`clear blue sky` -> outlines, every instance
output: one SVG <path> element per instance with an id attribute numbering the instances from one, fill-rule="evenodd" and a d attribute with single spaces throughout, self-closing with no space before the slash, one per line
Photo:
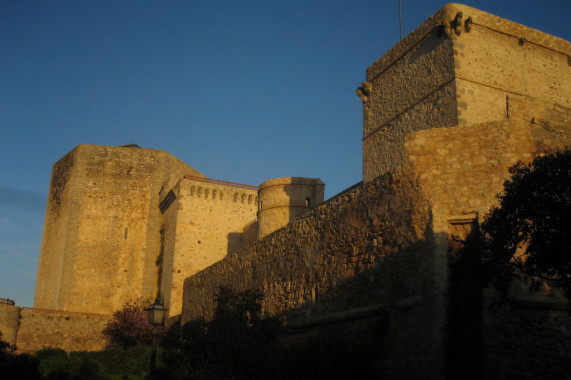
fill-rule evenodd
<path id="1" fill-rule="evenodd" d="M 368 66 L 399 40 L 398 0 L 352 1 L 247 1 L 162 1 L 158 0 L 118 1 L 41 1 L 1 0 L 0 5 L 0 209 L 0 297 L 14 299 L 19 306 L 32 306 L 45 209 L 52 165 L 78 144 L 122 145 L 129 143 L 167 151 L 212 178 L 256 185 L 267 179 L 284 176 L 320 177 L 326 184 L 327 198 L 361 180 L 361 146 L 362 124 L 361 103 L 355 94 Z M 464 3 L 571 41 L 571 0 L 483 0 Z M 431 0 L 402 0 L 403 30 L 405 36 L 445 3 Z"/>

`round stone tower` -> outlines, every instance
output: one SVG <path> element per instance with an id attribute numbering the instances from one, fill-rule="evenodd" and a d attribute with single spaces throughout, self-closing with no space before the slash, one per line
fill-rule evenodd
<path id="1" fill-rule="evenodd" d="M 258 195 L 258 211 L 257 215 L 258 225 L 258 240 L 301 216 L 317 205 L 323 202 L 324 198 L 324 183 L 318 178 L 285 177 L 265 181 L 259 186 Z"/>

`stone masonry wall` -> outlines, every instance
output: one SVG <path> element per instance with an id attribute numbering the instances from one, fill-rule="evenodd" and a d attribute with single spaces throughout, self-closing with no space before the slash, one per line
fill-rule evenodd
<path id="1" fill-rule="evenodd" d="M 514 98 L 530 98 L 553 104 L 558 104 L 568 108 L 571 107 L 571 66 L 568 61 L 571 54 L 571 44 L 561 39 L 469 7 L 463 7 L 463 23 L 470 16 L 472 21 L 469 33 L 463 28 L 461 34 L 452 33 L 451 37 L 453 41 L 455 81 L 458 97 L 458 112 L 459 124 L 476 124 L 513 117 L 514 112 L 510 104 Z"/>
<path id="2" fill-rule="evenodd" d="M 571 372 L 571 305 L 564 296 L 547 295 L 542 292 L 530 292 L 527 286 L 522 289 L 511 289 L 511 296 L 501 300 L 493 289 L 485 289 L 483 316 L 485 360 L 485 378 L 490 380 L 511 379 L 568 379 Z"/>
<path id="3" fill-rule="evenodd" d="M 367 69 L 367 79 L 373 88 L 364 103 L 363 150 L 363 178 L 366 182 L 381 174 L 405 164 L 404 141 L 407 134 L 426 129 L 470 125 L 522 117 L 518 104 L 527 103 L 527 113 L 548 106 L 571 107 L 571 67 L 569 59 L 571 55 L 571 44 L 561 39 L 463 5 L 449 3 Z M 457 13 L 462 12 L 459 28 L 455 27 Z"/>
<path id="4" fill-rule="evenodd" d="M 272 232 L 282 227 L 306 213 L 324 200 L 324 184 L 320 179 L 296 177 L 283 177 L 264 181 L 259 187 L 259 199 L 257 216 L 258 228 L 258 238 L 260 239 Z"/>
<path id="5" fill-rule="evenodd" d="M 497 204 L 497 194 L 503 190 L 503 182 L 509 177 L 508 168 L 519 160 L 529 162 L 537 155 L 564 149 L 571 146 L 571 109 L 526 98 L 521 98 L 513 104 L 519 116 L 502 121 L 473 125 L 464 125 L 452 128 L 425 130 L 408 135 L 405 144 L 405 155 L 408 161 L 416 170 L 425 197 L 431 201 L 433 216 L 433 227 L 436 236 L 450 235 L 454 239 L 457 228 L 483 219 L 492 205 Z M 489 308 L 494 299 L 487 290 L 483 297 L 482 312 L 476 311 L 475 315 L 484 314 L 484 321 L 479 323 L 484 335 L 482 354 L 486 369 L 485 378 L 495 379 L 560 378 L 563 368 L 568 368 L 571 339 L 565 332 L 571 330 L 571 320 L 567 309 L 553 308 L 548 299 L 538 303 L 511 306 L 507 305 L 494 309 Z M 448 242 L 437 239 L 435 241 L 435 256 L 445 263 L 450 260 Z M 478 270 L 475 266 L 455 275 L 467 276 Z M 511 292 L 510 296 L 518 298 L 525 294 L 521 288 Z M 444 283 L 440 286 L 445 295 L 450 292 L 449 284 Z M 466 358 L 472 365 L 477 358 Z M 536 294 L 538 300 L 544 295 Z"/>
<path id="6" fill-rule="evenodd" d="M 509 176 L 508 169 L 519 160 L 530 161 L 535 155 L 564 149 L 571 146 L 571 110 L 558 106 L 552 106 L 550 112 L 544 109 L 543 114 L 549 114 L 550 121 L 546 121 L 538 117 L 534 123 L 518 119 L 451 128 L 422 131 L 407 136 L 405 146 L 407 159 L 416 169 L 426 197 L 432 201 L 435 223 L 439 220 L 445 223 L 449 219 L 464 215 L 470 215 L 483 217 L 497 201 L 497 194 L 503 189 L 503 183 Z M 446 229 L 446 225 L 442 223 L 441 228 Z"/>
<path id="7" fill-rule="evenodd" d="M 70 275 L 69 270 L 71 266 L 65 262 L 65 238 L 70 221 L 70 214 L 66 211 L 71 201 L 70 196 L 70 190 L 72 186 L 72 170 L 78 152 L 74 149 L 53 165 L 47 203 L 39 261 L 34 302 L 37 306 L 48 308 L 59 308 L 59 298 L 62 282 L 66 282 Z"/>
<path id="8" fill-rule="evenodd" d="M 17 333 L 19 321 L 19 314 L 20 308 L 12 304 L 0 302 L 0 331 L 2 335 L 1 339 L 13 346 L 16 342 Z"/>
<path id="9" fill-rule="evenodd" d="M 248 289 L 260 289 L 265 297 L 263 306 L 266 313 L 281 316 L 290 324 L 372 305 L 381 305 L 389 314 L 389 330 L 383 342 L 378 341 L 381 365 L 387 373 L 397 378 L 406 374 L 412 378 L 442 378 L 444 335 L 438 313 L 444 306 L 434 292 L 435 271 L 431 250 L 433 242 L 430 220 L 430 210 L 414 179 L 410 177 L 385 175 L 368 184 L 355 187 L 319 206 L 304 216 L 240 251 L 187 279 L 185 283 L 182 323 L 201 316 L 211 317 L 213 309 L 213 299 L 220 286 L 228 286 L 237 291 Z M 415 362 L 415 368 L 406 368 L 409 362 Z"/>
<path id="10" fill-rule="evenodd" d="M 12 305 L 0 304 L 0 330 L 4 334 L 3 339 L 10 344 L 17 345 L 17 353 L 34 352 L 43 348 L 60 348 L 66 351 L 91 351 L 104 349 L 107 340 L 101 333 L 111 317 L 108 315 L 81 313 L 66 312 L 40 309 L 22 308 Z"/>
<path id="11" fill-rule="evenodd" d="M 453 84 L 454 72 L 452 54 L 452 41 L 437 28 L 422 36 L 414 34 L 420 41 L 403 40 L 399 45 L 409 44 L 401 57 L 393 62 L 380 61 L 367 69 L 367 80 L 372 83 L 372 91 L 367 102 L 363 106 L 363 180 L 366 182 L 383 173 L 395 169 L 404 164 L 402 147 L 405 136 L 412 131 L 430 128 L 453 126 L 457 124 L 456 99 L 456 90 Z"/>
<path id="12" fill-rule="evenodd" d="M 243 227 L 256 220 L 258 198 L 257 187 L 244 185 L 225 183 L 218 181 L 187 177 L 179 182 L 173 190 L 177 200 L 164 213 L 166 230 L 165 237 L 164 264 L 162 282 L 164 300 L 171 316 L 180 314 L 182 307 L 183 283 L 186 278 L 244 247 Z"/>
<path id="13" fill-rule="evenodd" d="M 51 312 L 32 309 L 30 310 L 21 310 L 21 316 L 20 325 L 18 329 L 18 336 L 16 344 L 20 352 L 36 351 L 42 348 L 60 348 L 66 351 L 95 351 L 104 349 L 106 343 L 106 339 L 101 333 L 111 316 L 91 314 L 80 315 L 72 313 L 55 313 Z"/>
<path id="14" fill-rule="evenodd" d="M 160 248 L 161 214 L 159 208 L 159 195 L 165 189 L 171 188 L 186 174 L 201 176 L 201 174 L 166 152 L 149 149 L 81 145 L 54 166 L 48 203 L 36 291 L 35 307 L 70 311 L 111 313 L 119 308 L 125 300 L 147 297 L 154 297 L 157 289 L 157 274 L 156 261 Z"/>

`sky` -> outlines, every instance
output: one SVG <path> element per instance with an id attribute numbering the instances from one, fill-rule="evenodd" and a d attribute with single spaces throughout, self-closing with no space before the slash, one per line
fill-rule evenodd
<path id="1" fill-rule="evenodd" d="M 255 185 L 268 179 L 285 176 L 320 177 L 325 183 L 326 199 L 362 180 L 362 105 L 354 90 L 365 80 L 365 69 L 399 41 L 399 0 L 296 1 L 244 0 L 240 1 L 114 0 L 0 0 L 0 298 L 11 298 L 20 306 L 32 306 L 46 204 L 52 165 L 78 144 L 119 145 L 134 143 L 145 148 L 165 150 L 211 178 Z M 571 41 L 571 0 L 489 0 L 467 1 L 463 3 Z M 446 3 L 429 0 L 401 0 L 403 37 Z"/>

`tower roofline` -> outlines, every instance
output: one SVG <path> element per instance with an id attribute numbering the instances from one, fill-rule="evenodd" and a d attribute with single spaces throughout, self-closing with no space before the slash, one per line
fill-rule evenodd
<path id="1" fill-rule="evenodd" d="M 470 16 L 472 24 L 488 28 L 500 33 L 506 34 L 560 53 L 568 56 L 571 63 L 571 43 L 563 39 L 520 24 L 462 4 L 450 3 L 444 6 L 400 41 L 375 62 L 367 68 L 367 81 L 371 81 L 383 72 L 437 28 L 441 28 L 448 34 L 454 34 L 454 20 L 460 11 L 463 17 L 463 24 Z"/>

